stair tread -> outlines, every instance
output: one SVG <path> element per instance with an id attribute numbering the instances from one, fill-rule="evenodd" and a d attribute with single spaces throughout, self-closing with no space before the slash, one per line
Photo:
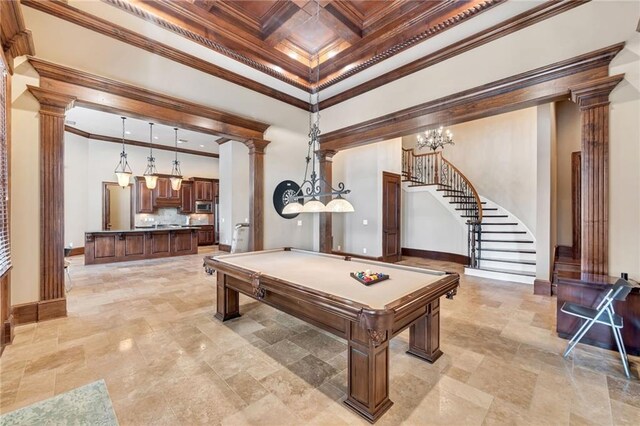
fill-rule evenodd
<path id="1" fill-rule="evenodd" d="M 496 242 L 505 243 L 519 243 L 523 244 L 530 243 L 534 243 L 534 241 L 528 240 L 497 240 L 489 239 L 491 240 L 483 239 L 479 239 L 476 241 L 490 243 Z"/>
<path id="2" fill-rule="evenodd" d="M 519 275 L 533 277 L 537 276 L 535 272 L 517 271 L 508 270 L 497 268 L 485 268 L 482 267 L 478 268 L 473 268 L 475 269 L 487 271 L 492 272 L 502 273 L 515 275 Z"/>
<path id="3" fill-rule="evenodd" d="M 528 232 L 524 231 L 488 231 L 482 230 L 481 233 L 485 234 L 525 234 Z"/>
<path id="4" fill-rule="evenodd" d="M 518 223 L 500 222 L 493 223 L 489 222 L 485 223 L 484 221 L 482 224 L 483 226 L 488 225 L 493 225 L 508 226 L 506 225 L 513 226 L 517 226 L 518 224 Z"/>
<path id="5" fill-rule="evenodd" d="M 536 250 L 524 249 L 505 249 L 487 248 L 483 248 L 485 247 L 481 248 L 481 251 L 502 252 L 507 253 L 512 253 L 531 254 L 536 254 Z"/>
<path id="6" fill-rule="evenodd" d="M 501 262 L 504 263 L 512 263 L 530 265 L 535 265 L 537 261 L 533 260 L 509 259 L 497 258 L 494 259 L 479 257 L 478 260 L 481 261 Z"/>

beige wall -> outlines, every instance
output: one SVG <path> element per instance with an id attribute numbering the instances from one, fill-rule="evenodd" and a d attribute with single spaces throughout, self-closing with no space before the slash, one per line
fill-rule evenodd
<path id="1" fill-rule="evenodd" d="M 579 109 L 575 103 L 568 101 L 556 102 L 557 149 L 557 241 L 558 245 L 567 246 L 571 247 L 573 244 L 572 229 L 572 166 L 571 161 L 572 153 L 581 150 L 580 143 L 581 126 Z"/>
<path id="2" fill-rule="evenodd" d="M 249 165 L 248 150 L 246 146 L 239 142 L 231 141 L 220 146 L 220 174 L 225 178 L 220 180 L 220 243 L 228 245 L 232 244 L 233 231 L 235 224 L 242 222 L 243 224 L 249 217 Z"/>
<path id="3" fill-rule="evenodd" d="M 550 103 L 537 107 L 537 119 L 536 184 L 535 212 L 536 226 L 536 279 L 550 281 L 552 264 L 553 250 L 556 243 L 556 211 L 557 207 L 556 198 L 556 187 L 557 183 L 556 174 L 556 136 L 555 105 Z"/>
<path id="4" fill-rule="evenodd" d="M 24 59 L 19 59 L 12 80 L 12 106 L 11 129 L 12 134 L 11 165 L 11 192 L 12 196 L 11 223 L 12 276 L 11 285 L 11 304 L 18 304 L 39 300 L 40 260 L 40 191 L 39 158 L 39 104 L 31 94 L 27 92 L 26 85 L 39 85 L 38 76 L 28 64 L 22 63 Z"/>
<path id="5" fill-rule="evenodd" d="M 117 230 L 120 229 L 129 229 L 131 224 L 131 210 L 133 206 L 131 206 L 131 199 L 132 185 L 124 188 L 112 185 L 113 186 L 109 186 L 110 198 L 110 217 L 111 229 Z"/>
<path id="6" fill-rule="evenodd" d="M 536 187 L 536 108 L 530 108 L 447 127 L 453 132 L 455 145 L 446 145 L 442 155 L 461 171 L 472 183 L 480 195 L 489 199 L 518 217 L 535 235 Z M 407 146 L 415 146 L 415 135 L 404 138 Z M 424 149 L 416 152 L 428 152 Z"/>

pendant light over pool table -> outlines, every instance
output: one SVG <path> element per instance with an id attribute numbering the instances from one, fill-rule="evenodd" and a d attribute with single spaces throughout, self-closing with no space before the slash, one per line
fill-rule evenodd
<path id="1" fill-rule="evenodd" d="M 180 168 L 180 163 L 178 160 L 177 155 L 178 133 L 178 128 L 174 128 L 175 134 L 175 158 L 173 162 L 173 166 L 170 179 L 172 189 L 175 191 L 179 191 L 181 187 L 182 180 L 182 176 Z"/>
<path id="2" fill-rule="evenodd" d="M 132 175 L 132 171 L 128 163 L 127 158 L 127 154 L 125 150 L 125 123 L 126 117 L 121 117 L 122 121 L 122 151 L 120 155 L 120 160 L 114 172 L 115 172 L 118 181 L 118 185 L 124 188 L 128 186 Z"/>

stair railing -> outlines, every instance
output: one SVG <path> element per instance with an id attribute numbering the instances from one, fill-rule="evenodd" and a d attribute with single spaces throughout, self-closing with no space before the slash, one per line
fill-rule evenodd
<path id="1" fill-rule="evenodd" d="M 475 188 L 464 174 L 446 159 L 442 157 L 442 153 L 438 152 L 418 154 L 412 149 L 402 148 L 402 177 L 413 185 L 438 185 L 440 190 L 446 195 L 467 220 L 468 232 L 468 252 L 471 267 L 477 267 L 481 248 L 481 225 L 483 218 L 482 203 Z"/>

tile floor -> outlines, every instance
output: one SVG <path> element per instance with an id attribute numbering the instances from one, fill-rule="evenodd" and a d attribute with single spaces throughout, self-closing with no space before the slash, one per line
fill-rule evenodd
<path id="1" fill-rule="evenodd" d="M 340 403 L 346 388 L 346 343 L 292 317 L 243 297 L 240 318 L 223 324 L 213 318 L 215 302 L 214 278 L 202 272 L 202 254 L 189 257 L 84 267 L 80 256 L 72 260 L 73 289 L 68 295 L 68 318 L 17 327 L 14 342 L 0 358 L 0 412 L 4 413 L 102 378 L 106 383 L 121 425 L 258 424 L 262 425 L 311 424 L 337 425 L 366 423 Z M 442 302 L 442 347 L 445 355 L 432 365 L 407 355 L 408 331 L 391 341 L 390 398 L 396 403 L 377 425 L 592 424 L 640 424 L 639 358 L 632 358 L 633 380 L 625 379 L 616 353 L 580 345 L 567 361 L 560 356 L 566 342 L 554 335 L 555 298 L 532 295 L 532 287 L 463 276 L 457 298 Z M 459 270 L 455 265 L 407 258 L 404 263 Z"/>

